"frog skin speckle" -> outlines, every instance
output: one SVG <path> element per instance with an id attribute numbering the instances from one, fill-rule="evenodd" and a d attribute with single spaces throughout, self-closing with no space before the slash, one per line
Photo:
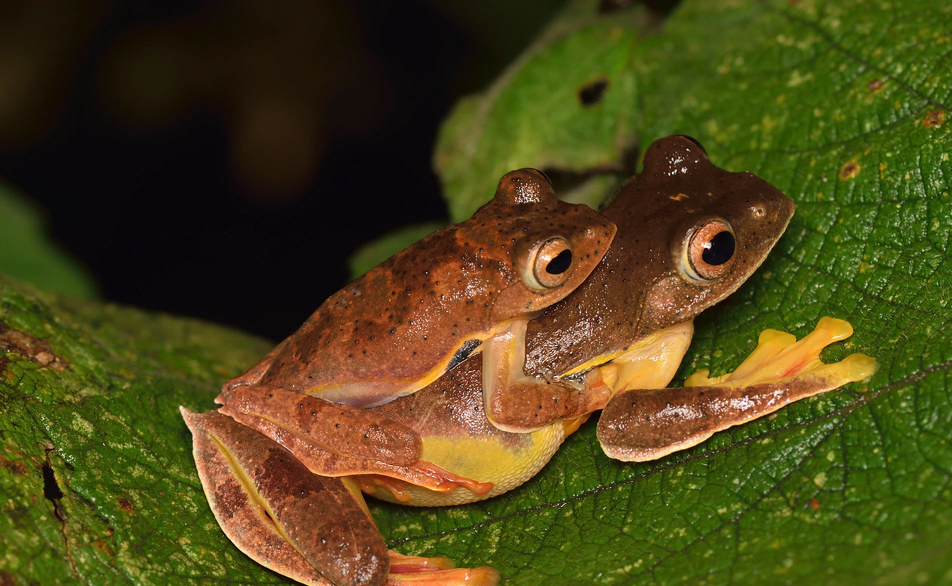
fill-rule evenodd
<path id="1" fill-rule="evenodd" d="M 197 415 L 182 411 L 194 437 L 196 462 L 213 511 L 229 538 L 253 559 L 303 583 L 350 585 L 421 580 L 454 585 L 497 584 L 499 576 L 492 568 L 453 569 L 444 559 L 406 557 L 385 548 L 360 491 L 391 501 L 423 506 L 467 503 L 487 498 L 519 486 L 543 468 L 565 438 L 600 408 L 597 436 L 606 455 L 629 462 L 656 458 L 701 442 L 713 433 L 774 411 L 783 405 L 871 375 L 876 361 L 858 354 L 831 365 L 818 360 L 822 347 L 853 333 L 846 321 L 823 318 L 815 331 L 798 342 L 792 335 L 767 330 L 752 355 L 732 374 L 711 378 L 700 372 L 682 389 L 665 389 L 679 366 L 693 334 L 693 318 L 737 289 L 762 262 L 788 224 L 794 205 L 781 192 L 749 173 L 731 173 L 714 167 L 696 141 L 677 135 L 657 141 L 646 151 L 644 171 L 624 184 L 614 201 L 603 212 L 606 225 L 618 224 L 618 233 L 598 267 L 566 290 L 538 302 L 498 285 L 477 312 L 449 273 L 473 269 L 501 272 L 487 257 L 467 258 L 454 237 L 431 249 L 421 244 L 413 255 L 452 251 L 445 263 L 393 260 L 365 284 L 346 289 L 258 366 L 224 387 L 221 411 Z M 313 347 L 333 348 L 333 342 L 308 330 L 329 327 L 344 343 L 330 354 L 344 363 L 353 346 L 375 344 L 385 365 L 370 382 L 396 380 L 401 370 L 399 344 L 379 342 L 379 336 L 404 336 L 424 346 L 449 339 L 410 377 L 418 383 L 435 375 L 436 381 L 407 391 L 405 386 L 344 395 L 353 405 L 297 391 L 315 391 L 308 371 L 317 359 Z M 438 320 L 423 340 L 412 326 L 406 302 L 384 313 L 374 304 L 359 307 L 379 292 L 384 300 L 406 293 L 422 305 L 450 300 L 469 310 Z M 503 404 L 533 425 L 526 433 L 500 427 L 491 408 Z M 505 403 L 488 401 L 485 386 L 500 381 L 514 383 Z M 547 388 L 560 408 L 567 386 L 578 396 L 570 410 L 542 409 Z M 477 223 L 486 242 L 505 240 L 504 231 L 493 223 Z M 462 323 L 473 323 L 486 337 L 462 332 Z M 522 175 L 529 185 L 543 186 L 540 176 Z M 469 251 L 480 236 L 465 237 Z"/>
<path id="2" fill-rule="evenodd" d="M 610 246 L 616 227 L 585 206 L 567 204 L 558 200 L 547 180 L 537 171 L 526 169 L 507 174 L 500 182 L 495 198 L 464 223 L 445 227 L 394 256 L 329 298 L 301 327 L 255 367 L 224 387 L 258 384 L 309 393 L 330 400 L 358 406 L 373 406 L 420 389 L 474 352 L 501 327 L 515 320 L 526 320 L 536 312 L 560 300 L 585 279 Z M 566 271 L 546 277 L 554 281 L 539 283 L 533 274 L 541 270 L 546 246 L 562 244 L 571 264 Z"/>
<path id="3" fill-rule="evenodd" d="M 610 251 L 589 278 L 572 294 L 528 324 L 526 347 L 526 373 L 544 377 L 576 371 L 588 364 L 601 362 L 650 334 L 692 319 L 736 290 L 761 264 L 785 229 L 794 211 L 794 203 L 779 190 L 750 172 L 730 172 L 714 166 L 696 141 L 675 135 L 652 143 L 645 155 L 644 171 L 628 180 L 601 214 L 620 227 Z M 677 252 L 691 232 L 713 219 L 721 219 L 732 229 L 736 251 L 727 268 L 711 281 L 684 279 Z"/>
<path id="4" fill-rule="evenodd" d="M 725 171 L 711 164 L 701 147 L 689 138 L 676 136 L 656 141 L 646 152 L 643 172 L 627 181 L 602 213 L 619 227 L 610 250 L 585 282 L 528 324 L 526 339 L 526 373 L 550 379 L 575 372 L 576 378 L 642 344 L 647 344 L 645 352 L 668 356 L 664 362 L 652 356 L 651 375 L 641 381 L 646 387 L 667 385 L 691 339 L 693 317 L 735 291 L 760 265 L 783 232 L 795 209 L 792 201 L 772 185 L 750 173 Z M 480 396 L 480 387 L 471 374 L 479 365 L 476 356 L 417 395 L 372 410 L 419 432 L 423 439 L 423 457 L 460 475 L 496 483 L 490 496 L 522 483 L 536 473 L 556 451 L 560 443 L 583 422 L 585 416 L 552 421 L 532 433 L 507 433 L 491 427 L 472 398 Z M 727 225 L 735 236 L 735 255 L 719 269 L 717 277 L 706 281 L 685 275 L 681 251 L 695 230 L 719 221 Z M 439 495 L 425 489 L 406 487 L 412 504 L 446 504 L 486 498 L 466 491 Z M 655 343 L 658 332 L 673 332 Z M 459 454 L 476 451 L 474 458 L 461 458 Z M 393 497 L 379 490 L 377 495 L 390 501 Z M 435 410 L 450 410 L 435 418 Z M 447 438 L 467 438 L 454 444 Z M 459 386 L 469 384 L 468 392 Z"/>

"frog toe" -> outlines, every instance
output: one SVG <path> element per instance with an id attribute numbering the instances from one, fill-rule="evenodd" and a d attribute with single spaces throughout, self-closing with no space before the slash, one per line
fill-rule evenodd
<path id="1" fill-rule="evenodd" d="M 705 370 L 690 376 L 685 387 L 668 389 L 626 390 L 615 395 L 601 414 L 596 433 L 605 453 L 613 458 L 626 461 L 648 461 L 696 445 L 717 432 L 774 412 L 792 402 L 838 388 L 845 384 L 866 379 L 876 371 L 876 360 L 861 354 L 854 354 L 836 363 L 824 364 L 818 356 L 823 348 L 852 334 L 852 329 L 846 321 L 823 317 L 813 332 L 798 341 L 790 334 L 769 330 L 762 333 L 757 349 L 731 374 L 711 378 Z"/>
<path id="2" fill-rule="evenodd" d="M 405 556 L 391 551 L 391 573 L 387 582 L 387 586 L 495 586 L 499 581 L 499 573 L 493 568 L 486 566 L 474 568 L 455 568 L 453 562 L 447 558 L 427 558 L 412 556 Z"/>
<path id="3" fill-rule="evenodd" d="M 826 386 L 818 393 L 870 377 L 876 370 L 877 364 L 874 358 L 861 354 L 854 354 L 836 363 L 826 364 L 821 361 L 820 352 L 829 345 L 852 335 L 852 326 L 844 320 L 828 317 L 822 317 L 812 332 L 798 341 L 792 334 L 773 330 L 766 330 L 760 334 L 757 347 L 734 372 L 718 377 L 708 377 L 708 371 L 697 371 L 684 382 L 689 387 L 728 384 L 732 386 L 750 385 L 781 381 L 791 384 L 798 379 L 811 386 Z"/>

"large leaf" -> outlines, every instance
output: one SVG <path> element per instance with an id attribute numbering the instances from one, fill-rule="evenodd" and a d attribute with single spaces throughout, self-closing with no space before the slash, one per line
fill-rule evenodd
<path id="1" fill-rule="evenodd" d="M 0 547 L 0 582 L 5 584 L 122 583 L 168 584 L 189 578 L 220 579 L 228 574 L 239 575 L 244 561 L 242 554 L 222 547 L 217 525 L 209 513 L 191 461 L 191 440 L 175 407 L 179 404 L 205 409 L 215 387 L 269 349 L 264 341 L 208 324 L 87 302 L 59 300 L 0 275 L 0 361 Z"/>
<path id="2" fill-rule="evenodd" d="M 527 166 L 570 176 L 571 190 L 558 182 L 560 197 L 595 204 L 603 198 L 616 173 L 630 166 L 624 156 L 634 144 L 633 120 L 636 112 L 631 106 L 635 88 L 633 63 L 636 40 L 649 21 L 647 13 L 639 7 L 597 18 L 594 1 L 570 3 L 562 15 L 483 94 L 462 99 L 441 129 L 434 161 L 449 205 L 451 221 L 462 221 L 492 197 L 498 179 L 507 171 Z"/>
<path id="3" fill-rule="evenodd" d="M 459 551 L 469 560 L 492 563 L 516 584 L 571 583 L 859 583 L 872 580 L 892 584 L 952 582 L 951 406 L 946 382 L 952 358 L 948 295 L 952 274 L 948 248 L 952 217 L 949 111 L 952 74 L 949 65 L 951 8 L 945 3 L 688 2 L 631 59 L 639 92 L 628 96 L 642 146 L 668 133 L 691 133 L 707 147 L 714 163 L 732 169 L 749 169 L 779 186 L 798 202 L 798 211 L 787 233 L 760 273 L 730 301 L 728 309 L 699 319 L 699 334 L 682 374 L 703 366 L 729 371 L 753 346 L 757 332 L 769 326 L 803 335 L 822 314 L 846 318 L 857 328 L 854 340 L 830 353 L 830 360 L 855 350 L 878 356 L 883 366 L 871 382 L 786 408 L 775 417 L 720 434 L 698 448 L 647 465 L 612 463 L 598 452 L 590 426 L 572 438 L 541 476 L 512 496 L 452 514 L 452 532 L 440 516 L 387 511 L 385 530 L 405 550 L 416 553 Z M 611 83 L 607 92 L 628 86 Z"/>
<path id="4" fill-rule="evenodd" d="M 647 464 L 614 463 L 600 453 L 590 424 L 573 436 L 540 476 L 508 495 L 477 505 L 433 510 L 372 506 L 390 544 L 405 553 L 448 555 L 467 565 L 492 564 L 513 584 L 952 583 L 952 406 L 946 381 L 952 353 L 948 291 L 952 278 L 947 246 L 952 225 L 949 101 L 950 8 L 943 3 L 737 3 L 685 3 L 656 35 L 632 50 L 621 75 L 638 83 L 609 83 L 604 103 L 626 103 L 642 147 L 656 137 L 680 131 L 700 139 L 718 166 L 751 170 L 779 186 L 798 202 L 797 216 L 764 268 L 721 309 L 704 316 L 682 374 L 703 366 L 728 371 L 752 348 L 758 331 L 769 326 L 803 334 L 824 313 L 851 320 L 858 332 L 850 342 L 830 351 L 830 360 L 858 350 L 880 358 L 881 369 L 868 383 L 795 404 L 768 418 L 717 435 L 699 447 Z M 190 439 L 175 407 L 207 409 L 221 382 L 250 364 L 268 348 L 258 340 L 203 324 L 88 303 L 65 302 L 4 279 L 0 284 L 0 491 L 0 582 L 24 583 L 284 583 L 245 558 L 224 539 L 207 508 L 190 458 Z M 496 142 L 499 160 L 510 160 L 503 143 Z M 552 92 L 567 78 L 549 75 Z"/>

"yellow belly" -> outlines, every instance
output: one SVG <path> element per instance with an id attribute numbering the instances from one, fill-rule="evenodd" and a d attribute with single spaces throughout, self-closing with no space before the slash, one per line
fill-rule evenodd
<path id="1" fill-rule="evenodd" d="M 455 474 L 481 482 L 492 482 L 494 487 L 487 493 L 479 495 L 464 487 L 459 487 L 449 492 L 439 492 L 416 486 L 408 485 L 403 489 L 410 500 L 399 503 L 417 506 L 439 506 L 463 504 L 486 499 L 506 492 L 522 484 L 535 475 L 550 459 L 567 436 L 566 426 L 559 422 L 531 433 L 519 434 L 519 441 L 514 443 L 511 433 L 500 437 L 454 438 L 433 436 L 423 438 L 422 460 L 428 461 Z M 373 496 L 393 502 L 397 502 L 387 490 L 377 490 Z"/>

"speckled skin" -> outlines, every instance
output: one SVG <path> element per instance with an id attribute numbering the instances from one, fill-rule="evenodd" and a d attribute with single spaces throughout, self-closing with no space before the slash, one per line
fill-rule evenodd
<path id="1" fill-rule="evenodd" d="M 646 152 L 643 172 L 627 181 L 603 214 L 619 226 L 609 252 L 587 280 L 562 301 L 550 307 L 528 324 L 526 372 L 549 378 L 587 364 L 594 367 L 655 332 L 690 320 L 737 289 L 759 267 L 786 227 L 794 211 L 794 203 L 772 185 L 750 173 L 729 172 L 712 165 L 701 147 L 687 137 L 673 136 L 654 142 Z M 525 475 L 514 485 L 519 485 L 540 469 L 556 451 L 558 443 L 546 450 L 538 450 L 542 434 L 572 432 L 579 421 L 552 421 L 550 426 L 534 433 L 507 433 L 494 428 L 486 419 L 479 400 L 483 391 L 474 373 L 480 357 L 474 356 L 433 384 L 415 394 L 371 410 L 375 416 L 385 416 L 420 433 L 424 446 L 436 438 L 467 437 L 518 455 L 512 466 Z M 708 284 L 689 283 L 683 277 L 675 259 L 688 231 L 712 218 L 722 218 L 732 226 L 737 245 L 735 254 L 725 273 Z M 451 453 L 429 458 L 463 477 L 482 467 L 477 454 L 467 469 L 446 465 L 458 459 Z M 456 498 L 482 499 L 486 497 L 460 490 Z M 421 504 L 434 504 L 425 491 L 419 491 Z M 496 476 L 509 478 L 507 471 L 498 470 Z"/>
<path id="2" fill-rule="evenodd" d="M 481 366 L 477 357 L 473 357 L 422 390 L 369 410 L 376 417 L 386 417 L 395 423 L 417 430 L 421 436 L 421 459 L 464 478 L 480 478 L 479 482 L 489 483 L 490 489 L 483 491 L 475 491 L 462 484 L 452 490 L 435 491 L 427 484 L 410 482 L 405 475 L 400 478 L 408 483 L 400 486 L 405 504 L 417 506 L 439 506 L 470 503 L 499 495 L 518 487 L 541 470 L 565 439 L 582 421 L 557 422 L 528 433 L 501 432 L 486 417 L 482 395 Z M 393 502 L 399 502 L 385 490 L 375 490 L 372 496 Z"/>
<path id="3" fill-rule="evenodd" d="M 345 584 L 382 584 L 388 575 L 389 555 L 383 539 L 373 526 L 371 518 L 340 480 L 311 474 L 289 451 L 257 432 L 215 411 L 195 415 L 182 408 L 182 414 L 193 435 L 194 455 L 210 506 L 223 530 L 235 545 L 249 556 L 277 572 L 307 584 L 326 586 Z M 275 522 L 288 532 L 290 543 L 261 521 L 261 512 L 231 470 L 226 453 L 244 470 L 248 480 L 268 505 Z"/>
<path id="4" fill-rule="evenodd" d="M 627 182 L 603 213 L 618 222 L 619 228 L 611 248 L 589 278 L 565 298 L 528 323 L 526 372 L 549 377 L 564 374 L 582 365 L 596 366 L 656 331 L 691 320 L 699 313 L 736 290 L 759 266 L 782 233 L 793 212 L 793 204 L 780 191 L 750 173 L 732 173 L 713 166 L 697 143 L 684 137 L 671 137 L 655 142 L 646 153 L 644 171 Z M 480 482 L 500 482 L 509 490 L 533 476 L 588 413 L 604 407 L 606 401 L 583 413 L 576 412 L 566 419 L 555 418 L 533 433 L 515 433 L 498 430 L 487 419 L 482 401 L 481 356 L 476 354 L 423 390 L 369 409 L 362 426 L 332 442 L 333 428 L 319 434 L 304 429 L 294 397 L 268 407 L 260 403 L 269 387 L 261 382 L 258 405 L 227 405 L 228 412 L 297 452 L 287 438 L 294 434 L 276 432 L 271 421 L 278 421 L 300 435 L 314 437 L 317 444 L 334 446 L 315 471 L 333 475 L 360 470 L 431 488 L 446 487 L 447 478 L 422 483 L 419 469 L 405 466 L 407 458 L 418 457 L 453 474 Z M 705 284 L 690 283 L 682 276 L 677 253 L 691 227 L 717 217 L 732 225 L 738 248 L 726 271 L 717 279 Z M 399 457 L 380 465 L 352 445 L 367 433 L 369 443 L 381 434 L 376 428 L 381 420 L 394 422 L 393 435 L 408 429 L 419 435 L 421 443 L 406 441 Z M 463 450 L 439 448 L 455 437 L 483 443 L 481 450 L 511 457 L 511 470 L 493 470 L 491 480 L 485 470 L 485 455 L 476 450 L 471 460 L 461 462 L 456 453 Z M 477 500 L 499 493 L 502 486 L 483 494 L 461 488 L 446 497 L 434 498 L 425 490 L 415 504 L 442 504 Z M 345 419 L 316 417 L 325 427 Z M 369 449 L 384 460 L 382 445 Z M 237 414 L 243 410 L 256 415 L 248 417 Z M 288 353 L 283 345 L 276 352 Z"/>
<path id="5" fill-rule="evenodd" d="M 563 298 L 589 275 L 609 247 L 616 228 L 588 207 L 559 202 L 546 178 L 536 171 L 525 169 L 509 173 L 501 179 L 494 199 L 461 224 L 447 226 L 389 259 L 329 298 L 305 323 L 257 366 L 225 387 L 257 383 L 311 394 L 357 406 L 375 405 L 423 387 L 480 346 L 497 325 L 513 319 L 523 319 Z M 563 284 L 542 290 L 527 285 L 521 273 L 530 269 L 533 248 L 558 235 L 570 243 L 574 259 Z"/>
<path id="6" fill-rule="evenodd" d="M 615 199 L 600 213 L 620 227 L 610 250 L 590 277 L 568 297 L 528 324 L 526 347 L 526 373 L 547 378 L 572 370 L 601 356 L 611 356 L 647 335 L 677 323 L 686 322 L 734 292 L 759 267 L 785 229 L 794 211 L 794 202 L 770 184 L 749 172 L 731 172 L 714 166 L 698 143 L 684 136 L 671 136 L 654 142 L 646 151 L 643 171 L 625 182 Z M 725 273 L 713 282 L 700 284 L 687 281 L 681 276 L 676 258 L 685 236 L 693 227 L 711 218 L 723 218 L 734 230 L 736 253 Z"/>
<path id="7" fill-rule="evenodd" d="M 423 243 L 409 256 L 398 256 L 328 301 L 304 326 L 255 368 L 227 385 L 220 400 L 226 403 L 230 389 L 251 384 L 263 390 L 274 384 L 291 391 L 312 391 L 321 384 L 343 380 L 331 369 L 342 365 L 347 378 L 372 371 L 386 379 L 421 377 L 421 368 L 403 365 L 408 354 L 428 364 L 444 364 L 462 341 L 489 330 L 506 317 L 553 304 L 528 326 L 526 373 L 549 377 L 607 361 L 640 339 L 663 328 L 685 322 L 734 291 L 756 269 L 783 232 L 794 205 L 772 186 L 748 173 L 730 173 L 712 166 L 698 145 L 684 137 L 670 137 L 654 143 L 646 152 L 644 173 L 629 180 L 603 215 L 619 225 L 619 233 L 601 264 L 561 303 L 549 296 L 541 301 L 509 292 L 513 279 L 511 251 L 500 260 L 489 255 L 490 242 L 515 244 L 512 234 L 528 234 L 533 224 L 523 224 L 514 232 L 503 231 L 499 212 L 487 212 L 494 221 L 473 220 L 479 234 L 458 239 L 458 232 L 438 233 L 432 243 Z M 509 490 L 532 477 L 587 415 L 554 421 L 531 433 L 501 432 L 487 420 L 482 399 L 481 356 L 475 355 L 418 392 L 369 408 L 365 419 L 345 405 L 346 418 L 340 420 L 333 410 L 313 409 L 322 429 L 313 447 L 327 453 L 326 475 L 342 467 L 365 472 L 354 477 L 369 481 L 382 476 L 397 482 L 379 485 L 393 498 L 410 496 L 410 504 L 426 505 L 471 502 Z M 732 226 L 738 248 L 720 278 L 701 284 L 685 279 L 677 255 L 693 227 L 717 215 Z M 288 438 L 307 435 L 308 403 L 293 400 L 294 392 L 281 409 L 296 411 L 287 417 L 268 415 L 271 440 L 289 447 Z M 375 449 L 359 445 L 363 429 L 370 442 L 411 432 L 420 436 L 396 451 L 403 471 L 385 472 L 394 462 L 374 462 Z M 413 477 L 436 469 L 474 481 L 492 483 L 491 491 L 451 482 L 433 489 Z M 229 473 L 209 455 L 199 456 L 199 436 L 209 432 L 195 425 L 196 458 L 210 459 L 198 465 L 207 491 Z M 474 269 L 473 279 L 494 284 L 483 298 L 458 289 L 465 284 L 446 275 Z M 406 297 L 434 307 L 418 319 L 432 319 L 436 327 L 422 337 L 412 303 L 390 301 Z M 357 420 L 362 427 L 334 442 L 336 422 Z M 287 575 L 309 576 L 309 567 L 295 567 Z M 377 356 L 361 358 L 369 343 L 374 342 Z M 392 390 L 359 399 L 368 405 Z M 342 583 L 358 583 L 362 570 L 353 567 L 353 579 Z M 419 262 L 428 255 L 440 256 L 444 262 Z M 251 457 L 241 466 L 261 470 Z M 286 482 L 277 477 L 272 489 L 280 490 Z M 403 465 L 419 453 L 416 465 Z M 375 529 L 369 521 L 363 529 L 374 534 Z M 501 185 L 500 192 L 520 192 Z M 385 367 L 373 369 L 377 357 Z"/>

